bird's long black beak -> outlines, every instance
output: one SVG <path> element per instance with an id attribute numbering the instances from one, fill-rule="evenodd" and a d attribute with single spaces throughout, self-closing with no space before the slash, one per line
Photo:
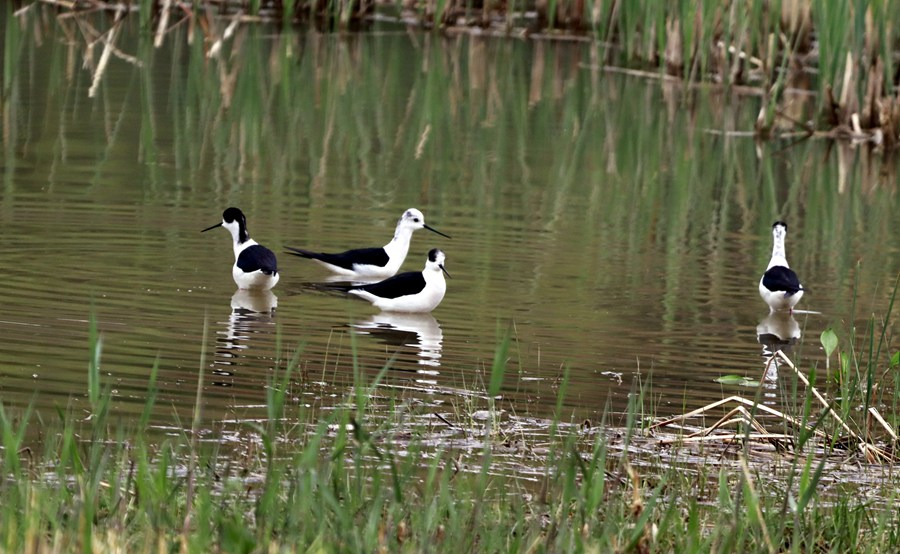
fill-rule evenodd
<path id="1" fill-rule="evenodd" d="M 439 265 L 440 268 L 443 272 L 448 278 L 451 278 L 451 276 L 447 270 L 445 269 L 443 265 Z"/>
<path id="2" fill-rule="evenodd" d="M 221 226 L 223 225 L 222 222 L 220 222 L 203 230 L 200 232 L 205 232 Z"/>
<path id="3" fill-rule="evenodd" d="M 423 227 L 428 230 L 445 237 L 449 239 L 453 237 L 451 237 L 431 227 L 424 223 Z"/>

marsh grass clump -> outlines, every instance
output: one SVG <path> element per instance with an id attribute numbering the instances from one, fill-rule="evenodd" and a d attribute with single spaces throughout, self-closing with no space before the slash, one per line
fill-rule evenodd
<path id="1" fill-rule="evenodd" d="M 110 394 L 100 375 L 101 338 L 92 323 L 89 363 L 89 412 L 85 418 L 63 410 L 51 422 L 27 408 L 13 413 L 0 405 L 2 444 L 0 495 L 0 549 L 7 551 L 287 551 L 390 551 L 419 552 L 568 551 L 649 552 L 724 551 L 805 552 L 826 546 L 835 551 L 894 552 L 900 545 L 896 490 L 885 459 L 862 469 L 867 476 L 822 452 L 840 447 L 805 447 L 824 427 L 807 418 L 791 433 L 792 449 L 752 449 L 753 438 L 692 451 L 687 440 L 665 443 L 663 433 L 644 424 L 646 385 L 636 384 L 621 426 L 568 422 L 563 408 L 568 379 L 562 379 L 555 417 L 543 422 L 543 439 L 526 434 L 520 447 L 510 447 L 517 416 L 498 413 L 510 337 L 501 337 L 484 396 L 440 413 L 385 394 L 379 386 L 389 366 L 368 381 L 356 366 L 353 386 L 336 409 L 316 414 L 292 403 L 290 392 L 300 354 L 296 353 L 268 382 L 266 420 L 247 424 L 241 444 L 225 447 L 202 417 L 203 376 L 198 376 L 195 414 L 182 433 L 162 436 L 148 423 L 156 401 L 156 363 L 149 373 L 146 407 L 138 421 L 122 422 L 110 414 Z M 486 417 L 471 417 L 470 410 L 494 412 Z M 807 396 L 803 414 L 811 413 Z"/>

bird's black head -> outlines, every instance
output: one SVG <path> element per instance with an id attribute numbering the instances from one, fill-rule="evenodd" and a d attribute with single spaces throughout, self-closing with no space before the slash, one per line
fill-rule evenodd
<path id="1" fill-rule="evenodd" d="M 230 207 L 223 212 L 223 221 L 200 231 L 205 232 L 218 227 L 224 227 L 229 230 L 236 241 L 242 243 L 249 239 L 249 234 L 247 229 L 245 216 L 238 208 Z"/>
<path id="2" fill-rule="evenodd" d="M 779 226 L 781 226 L 787 229 L 787 225 L 784 221 L 778 220 L 773 224 L 773 228 Z"/>
<path id="3" fill-rule="evenodd" d="M 447 271 L 444 266 L 445 258 L 445 254 L 440 249 L 434 248 L 429 251 L 428 256 L 428 264 L 425 265 L 427 269 L 429 264 L 436 264 L 439 269 L 448 277 L 450 277 L 450 275 Z"/>
<path id="4" fill-rule="evenodd" d="M 237 222 L 242 225 L 246 225 L 246 219 L 244 215 L 241 210 L 235 207 L 228 207 L 223 213 L 223 222 L 228 223 Z"/>

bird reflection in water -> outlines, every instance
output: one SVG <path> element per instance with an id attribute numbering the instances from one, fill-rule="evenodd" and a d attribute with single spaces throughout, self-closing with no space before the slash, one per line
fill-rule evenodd
<path id="1" fill-rule="evenodd" d="M 361 321 L 353 325 L 358 332 L 370 334 L 379 338 L 386 344 L 399 347 L 412 347 L 418 350 L 417 355 L 418 364 L 429 368 L 418 368 L 417 373 L 429 375 L 437 375 L 440 364 L 443 337 L 441 327 L 433 316 L 428 313 L 400 313 L 382 312 L 366 320 Z M 423 381 L 432 384 L 437 384 L 432 381 Z"/>
<path id="2" fill-rule="evenodd" d="M 779 365 L 779 359 L 775 354 L 780 351 L 788 355 L 801 338 L 801 330 L 799 325 L 792 313 L 785 311 L 770 313 L 757 324 L 757 335 L 758 341 L 762 346 L 762 354 L 764 358 L 766 370 L 765 381 L 770 382 L 777 380 L 777 372 Z"/>
<path id="3" fill-rule="evenodd" d="M 269 290 L 265 291 L 238 289 L 231 298 L 231 303 L 232 313 L 240 313 L 246 315 L 251 315 L 272 316 L 277 306 L 277 297 Z"/>
<path id="4" fill-rule="evenodd" d="M 274 315 L 277 304 L 277 297 L 270 291 L 238 289 L 231 298 L 231 313 L 227 321 L 223 322 L 224 330 L 217 332 L 215 355 L 212 372 L 216 377 L 225 378 L 234 376 L 233 367 L 236 363 L 242 350 L 247 349 L 254 336 L 271 333 L 275 328 Z M 219 379 L 212 381 L 214 385 L 228 387 L 234 385 L 229 381 Z"/>

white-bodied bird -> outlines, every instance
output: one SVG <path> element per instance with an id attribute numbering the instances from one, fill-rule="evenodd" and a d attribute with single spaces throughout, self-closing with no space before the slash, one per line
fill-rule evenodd
<path id="1" fill-rule="evenodd" d="M 791 311 L 803 295 L 805 290 L 801 284 L 795 272 L 790 268 L 786 259 L 785 248 L 785 239 L 787 231 L 787 225 L 782 221 L 776 221 L 773 225 L 773 247 L 772 256 L 765 272 L 759 282 L 759 293 L 769 306 L 771 311 L 779 311 L 786 310 Z"/>
<path id="2" fill-rule="evenodd" d="M 392 240 L 383 247 L 354 249 L 339 253 L 320 253 L 298 248 L 287 247 L 291 254 L 316 261 L 336 274 L 352 278 L 373 279 L 382 279 L 394 276 L 401 266 L 408 252 L 413 232 L 423 228 L 448 238 L 449 236 L 425 224 L 423 213 L 413 207 L 404 212 L 398 221 Z"/>
<path id="3" fill-rule="evenodd" d="M 278 271 L 276 257 L 272 251 L 260 245 L 254 240 L 250 238 L 245 216 L 238 208 L 230 207 L 223 212 L 223 221 L 200 231 L 205 232 L 218 227 L 223 227 L 231 233 L 234 243 L 235 262 L 232 269 L 232 276 L 239 289 L 262 290 L 269 290 L 276 285 L 280 277 Z"/>
<path id="4" fill-rule="evenodd" d="M 376 283 L 351 286 L 344 288 L 348 293 L 356 295 L 369 301 L 383 311 L 396 312 L 425 313 L 430 312 L 440 304 L 446 292 L 446 283 L 444 275 L 450 276 L 444 267 L 445 255 L 440 249 L 431 249 L 424 268 L 421 272 L 406 272 Z"/>

